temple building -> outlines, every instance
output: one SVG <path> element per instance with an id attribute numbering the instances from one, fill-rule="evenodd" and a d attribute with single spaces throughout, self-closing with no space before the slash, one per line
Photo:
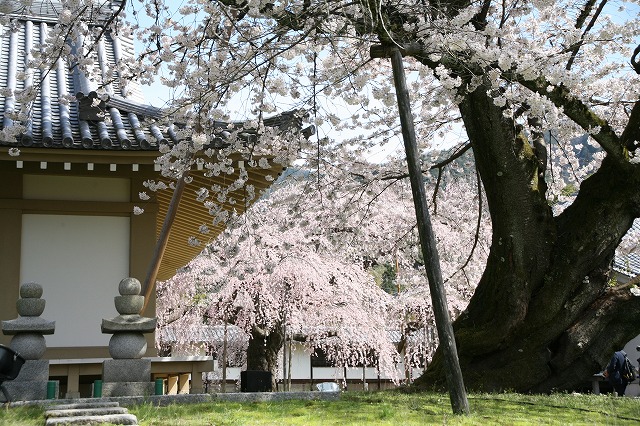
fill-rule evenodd
<path id="1" fill-rule="evenodd" d="M 118 284 L 124 277 L 135 277 L 144 283 L 172 196 L 172 190 L 150 192 L 144 182 L 163 180 L 156 162 L 160 146 L 178 143 L 177 131 L 163 121 L 163 111 L 145 104 L 140 86 L 113 73 L 109 65 L 134 56 L 133 38 L 105 32 L 90 52 L 100 75 L 113 75 L 108 81 L 95 81 L 61 57 L 53 69 L 24 78 L 25 65 L 56 25 L 61 8 L 57 0 L 34 0 L 26 9 L 19 0 L 2 1 L 2 13 L 12 18 L 10 26 L 0 26 L 0 248 L 0 321 L 17 317 L 16 303 L 21 283 L 36 282 L 42 286 L 46 306 L 43 316 L 56 322 L 55 333 L 46 337 L 47 347 L 44 358 L 51 360 L 51 376 L 61 380 L 61 387 L 71 375 L 68 391 L 73 395 L 79 394 L 78 386 L 100 373 L 85 366 L 109 356 L 108 346 L 109 336 L 100 332 L 101 319 L 116 316 L 113 300 L 118 294 Z M 188 238 L 197 234 L 201 225 L 207 225 L 210 231 L 206 238 L 213 239 L 224 227 L 214 226 L 209 211 L 193 196 L 199 189 L 229 185 L 243 170 L 258 194 L 272 183 L 265 176 L 278 177 L 283 165 L 255 166 L 240 156 L 234 160 L 235 175 L 211 176 L 205 170 L 192 170 L 157 274 L 157 280 L 167 279 L 194 257 L 203 247 L 188 245 Z M 20 105 L 16 93 L 31 85 L 39 90 L 26 118 L 13 115 Z M 95 25 L 111 17 L 121 3 L 114 0 L 95 4 Z M 284 114 L 264 123 L 268 126 L 300 130 L 300 120 L 293 114 Z M 243 212 L 248 205 L 242 192 L 238 190 L 234 204 L 225 204 L 224 208 Z M 141 316 L 155 317 L 154 292 Z M 152 334 L 146 356 L 156 356 Z M 106 88 L 107 97 L 98 95 L 96 89 L 100 85 Z M 9 337 L 0 334 L 0 343 L 9 345 Z M 133 214 L 136 205 L 144 209 L 144 214 Z M 150 196 L 149 200 L 141 200 L 139 194 L 145 192 Z M 17 133 L 12 131 L 17 124 L 21 130 Z M 85 380 L 82 375 L 95 374 Z"/>

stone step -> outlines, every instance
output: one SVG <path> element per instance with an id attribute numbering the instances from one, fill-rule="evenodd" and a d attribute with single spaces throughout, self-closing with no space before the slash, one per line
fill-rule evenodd
<path id="1" fill-rule="evenodd" d="M 46 419 L 45 426 L 70 425 L 100 425 L 104 424 L 123 425 L 138 425 L 137 416 L 130 414 L 110 414 L 112 415 L 89 416 L 58 417 Z"/>
<path id="2" fill-rule="evenodd" d="M 88 408 L 64 409 L 48 409 L 45 413 L 46 418 L 54 417 L 61 417 L 84 416 L 91 416 L 113 414 L 127 414 L 128 410 L 123 407 L 116 406 L 114 407 Z"/>
<path id="3" fill-rule="evenodd" d="M 138 425 L 136 416 L 128 413 L 127 409 L 119 406 L 119 402 L 95 402 L 87 402 L 55 405 L 48 407 L 45 413 L 46 421 L 44 426 L 65 425 L 100 425 L 104 424 L 123 425 Z"/>
<path id="4" fill-rule="evenodd" d="M 118 407 L 120 403 L 116 402 L 112 402 L 106 401 L 103 402 L 97 401 L 93 402 L 84 402 L 64 404 L 52 405 L 47 407 L 48 410 L 57 410 L 76 409 L 93 408 L 97 408 Z"/>

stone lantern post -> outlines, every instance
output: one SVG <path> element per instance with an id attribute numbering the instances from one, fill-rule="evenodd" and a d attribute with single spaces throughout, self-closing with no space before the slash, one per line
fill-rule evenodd
<path id="1" fill-rule="evenodd" d="M 23 283 L 20 287 L 20 298 L 16 301 L 16 306 L 19 317 L 12 320 L 2 321 L 1 327 L 3 334 L 13 336 L 9 346 L 21 355 L 26 361 L 17 377 L 12 381 L 5 383 L 4 386 L 11 395 L 13 400 L 42 400 L 47 398 L 47 388 L 49 376 L 49 361 L 40 359 L 46 351 L 46 343 L 44 335 L 54 334 L 55 328 L 55 321 L 50 321 L 40 317 L 45 308 L 46 301 L 42 299 L 43 289 L 39 283 Z"/>
<path id="2" fill-rule="evenodd" d="M 120 296 L 115 297 L 115 306 L 119 315 L 114 318 L 102 320 L 101 331 L 106 334 L 112 334 L 109 344 L 109 352 L 113 359 L 103 361 L 103 373 L 102 396 L 141 396 L 154 394 L 154 384 L 151 380 L 151 359 L 142 359 L 147 349 L 147 344 L 144 334 L 155 331 L 157 319 L 144 317 L 139 315 L 144 305 L 144 296 L 140 295 L 141 285 L 136 278 L 125 278 L 119 284 L 119 290 Z"/>

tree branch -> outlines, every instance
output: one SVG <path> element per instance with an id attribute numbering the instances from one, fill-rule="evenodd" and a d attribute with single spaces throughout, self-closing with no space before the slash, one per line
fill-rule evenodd
<path id="1" fill-rule="evenodd" d="M 580 28 L 584 25 L 584 23 L 590 14 L 596 2 L 596 0 L 587 0 L 580 14 L 576 20 L 575 28 L 579 29 Z"/>
<path id="2" fill-rule="evenodd" d="M 548 98 L 558 107 L 563 108 L 564 114 L 590 134 L 602 147 L 609 155 L 620 163 L 626 162 L 624 144 L 605 119 L 601 118 L 579 99 L 573 97 L 566 87 L 551 84 L 546 78 L 542 77 L 533 80 L 529 80 L 512 71 L 503 71 L 502 75 L 507 80 L 517 82 L 532 91 Z M 428 52 L 418 43 L 410 43 L 401 47 L 402 54 L 406 56 L 412 56 L 424 64 L 432 68 L 439 64 L 428 61 Z M 391 46 L 371 46 L 369 55 L 373 58 L 386 57 L 391 50 Z M 453 69 L 457 68 L 454 61 L 444 58 L 439 61 Z M 594 128 L 600 128 L 598 133 L 593 132 Z M 640 52 L 638 48 L 636 54 Z"/>
<path id="3" fill-rule="evenodd" d="M 504 73 L 506 77 L 521 84 L 523 86 L 534 92 L 547 97 L 550 100 L 558 107 L 562 107 L 564 114 L 590 134 L 602 147 L 606 151 L 608 155 L 615 159 L 620 163 L 626 162 L 623 146 L 620 139 L 605 119 L 601 118 L 592 111 L 583 102 L 576 98 L 572 97 L 568 89 L 563 86 L 552 85 L 544 77 L 540 77 L 534 80 L 528 80 L 519 75 L 511 73 Z M 600 127 L 599 133 L 592 132 L 595 127 Z"/>
<path id="4" fill-rule="evenodd" d="M 627 125 L 621 136 L 621 144 L 626 147 L 628 151 L 635 151 L 640 145 L 640 100 L 635 103 L 631 111 Z"/>
<path id="5" fill-rule="evenodd" d="M 471 21 L 475 29 L 480 31 L 484 30 L 487 24 L 486 20 L 491 4 L 491 0 L 484 0 L 480 11 L 473 17 Z"/>
<path id="6" fill-rule="evenodd" d="M 462 146 L 452 155 L 448 157 L 444 160 L 431 166 L 427 169 L 422 171 L 423 174 L 430 170 L 441 169 L 454 161 L 459 158 L 467 152 L 472 146 L 470 142 L 468 142 Z M 392 180 L 398 180 L 403 179 L 409 177 L 408 173 L 401 174 L 389 174 L 384 176 L 380 179 L 381 181 Z"/>
<path id="7" fill-rule="evenodd" d="M 566 70 L 570 70 L 582 44 L 588 32 L 592 29 L 601 13 L 604 7 L 607 3 L 607 0 L 602 0 L 595 13 L 591 20 L 583 32 L 581 36 L 580 41 L 573 46 L 571 50 L 571 56 L 566 66 Z M 576 23 L 576 28 L 581 28 L 592 8 L 596 0 L 589 0 L 589 1 L 583 10 Z"/>
<path id="8" fill-rule="evenodd" d="M 640 45 L 635 48 L 635 49 L 630 61 L 633 67 L 637 74 L 640 74 L 640 61 L 636 61 L 635 59 L 636 57 L 640 52 Z"/>
<path id="9" fill-rule="evenodd" d="M 482 222 L 483 199 L 482 192 L 482 183 L 479 172 L 476 171 L 477 184 L 478 196 L 478 213 L 475 232 L 473 245 L 466 260 L 462 266 L 455 272 L 448 277 L 444 282 L 445 283 L 459 272 L 465 269 L 472 259 L 474 253 L 479 241 L 480 234 L 480 230 Z"/>

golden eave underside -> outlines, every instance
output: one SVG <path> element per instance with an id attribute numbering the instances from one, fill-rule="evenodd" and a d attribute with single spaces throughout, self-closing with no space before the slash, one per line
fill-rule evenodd
<path id="1" fill-rule="evenodd" d="M 212 195 L 211 187 L 217 185 L 225 187 L 238 178 L 238 168 L 235 166 L 236 174 L 207 177 L 203 171 L 192 170 L 190 174 L 192 181 L 186 185 L 171 231 L 165 255 L 162 260 L 157 279 L 162 281 L 171 278 L 179 268 L 184 266 L 203 250 L 205 245 L 216 238 L 225 228 L 224 224 L 213 225 L 213 218 L 203 203 L 196 200 L 196 192 L 201 188 L 207 188 Z M 228 200 L 223 204 L 225 209 L 231 212 L 235 210 L 240 215 L 273 183 L 265 178 L 269 175 L 275 179 L 282 173 L 283 169 L 281 165 L 274 165 L 269 169 L 258 168 L 248 169 L 248 185 L 254 185 L 256 198 L 252 200 L 247 201 L 244 188 L 232 193 L 230 198 L 235 201 L 231 205 Z M 157 196 L 159 211 L 156 229 L 156 238 L 160 233 L 174 191 L 161 191 Z M 188 244 L 190 237 L 195 237 L 202 243 L 198 246 L 192 246 Z M 209 228 L 208 234 L 202 234 L 198 231 L 203 224 Z"/>

